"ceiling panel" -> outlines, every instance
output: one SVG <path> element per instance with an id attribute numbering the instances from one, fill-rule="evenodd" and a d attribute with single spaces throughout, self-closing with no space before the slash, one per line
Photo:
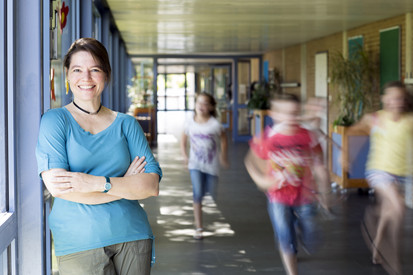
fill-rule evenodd
<path id="1" fill-rule="evenodd" d="M 413 0 L 248 0 L 146 0 L 107 0 L 117 25 L 125 42 L 129 54 L 134 55 L 175 54 L 255 54 L 290 46 L 383 19 L 413 11 Z"/>

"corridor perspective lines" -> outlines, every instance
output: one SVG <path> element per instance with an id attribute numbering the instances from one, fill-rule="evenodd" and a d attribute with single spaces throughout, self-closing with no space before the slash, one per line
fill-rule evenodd
<path id="1" fill-rule="evenodd" d="M 160 196 L 141 201 L 145 208 L 155 236 L 156 262 L 152 269 L 152 275 L 208 275 L 285 274 L 273 236 L 273 232 L 266 208 L 266 199 L 264 194 L 256 188 L 244 168 L 243 160 L 248 148 L 248 143 L 229 143 L 230 169 L 222 171 L 219 181 L 217 200 L 208 199 L 204 201 L 204 219 L 205 239 L 198 241 L 193 239 L 194 228 L 192 206 L 192 189 L 188 172 L 182 160 L 178 141 L 172 136 L 168 138 L 161 137 L 157 147 L 154 152 L 163 170 L 163 179 L 160 183 Z M 298 251 L 299 274 L 308 275 L 362 275 L 383 275 L 387 274 L 380 266 L 371 264 L 371 256 L 361 234 L 360 227 L 365 208 L 369 204 L 374 202 L 374 198 L 361 194 L 355 189 L 342 194 L 338 191 L 332 194 L 334 203 L 333 210 L 336 216 L 333 220 L 326 219 L 321 215 L 317 218 L 320 226 L 320 235 L 324 241 L 314 255 L 308 255 L 301 250 Z M 404 274 L 413 274 L 413 264 L 411 260 L 413 256 L 413 211 L 408 209 L 406 215 L 403 257 Z"/>

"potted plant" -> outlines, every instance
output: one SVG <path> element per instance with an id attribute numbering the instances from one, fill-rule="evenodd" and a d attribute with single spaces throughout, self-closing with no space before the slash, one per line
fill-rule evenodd
<path id="1" fill-rule="evenodd" d="M 349 126 L 359 120 L 367 107 L 371 107 L 373 98 L 377 89 L 377 85 L 378 73 L 376 68 L 378 67 L 371 53 L 365 51 L 361 45 L 353 46 L 353 50 L 347 59 L 342 53 L 338 52 L 332 55 L 331 83 L 336 89 L 337 93 L 336 102 L 339 106 L 339 113 L 338 117 L 333 124 L 336 125 Z"/>
<path id="2" fill-rule="evenodd" d="M 131 84 L 127 86 L 128 96 L 131 100 L 130 112 L 136 114 L 136 109 L 141 108 L 151 107 L 153 105 L 152 98 L 153 92 L 151 86 L 152 86 L 151 82 L 151 78 L 145 77 L 134 76 L 131 80 Z"/>
<path id="3" fill-rule="evenodd" d="M 150 145 L 156 141 L 156 111 L 154 107 L 153 100 L 152 82 L 152 78 L 148 76 L 147 77 L 136 75 L 131 80 L 131 84 L 127 86 L 128 95 L 131 100 L 131 105 L 129 109 L 129 113 L 134 116 L 136 120 L 138 120 Z"/>
<path id="4" fill-rule="evenodd" d="M 368 186 L 364 178 L 364 169 L 369 147 L 369 138 L 363 133 L 349 130 L 349 126 L 358 121 L 362 116 L 367 108 L 371 107 L 377 91 L 378 75 L 376 63 L 371 53 L 364 50 L 362 46 L 355 46 L 352 52 L 347 59 L 342 53 L 337 53 L 332 56 L 330 80 L 337 93 L 334 103 L 338 104 L 338 117 L 330 128 L 330 136 L 335 144 L 341 145 L 341 150 L 335 146 L 330 145 L 330 170 L 332 179 L 342 188 L 364 188 Z M 350 165 L 345 170 L 342 164 Z"/>
<path id="5" fill-rule="evenodd" d="M 251 128 L 251 135 L 261 135 L 267 125 L 273 124 L 268 111 L 270 108 L 270 100 L 273 94 L 279 93 L 279 86 L 272 84 L 264 82 L 253 82 L 251 85 L 251 95 L 247 105 L 251 112 L 252 123 Z"/>

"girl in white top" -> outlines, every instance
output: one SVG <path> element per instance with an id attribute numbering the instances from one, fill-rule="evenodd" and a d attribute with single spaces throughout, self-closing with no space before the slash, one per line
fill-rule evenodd
<path id="1" fill-rule="evenodd" d="M 219 164 L 225 167 L 229 167 L 227 156 L 227 143 L 226 134 L 221 124 L 216 118 L 216 102 L 212 95 L 204 92 L 197 95 L 195 102 L 195 113 L 186 121 L 184 130 L 181 141 L 181 150 L 190 172 L 193 189 L 193 202 L 196 231 L 194 237 L 196 239 L 202 239 L 202 200 L 206 193 L 210 193 L 214 198 L 215 194 L 215 186 L 218 180 L 219 168 Z M 190 152 L 188 158 L 187 148 L 188 138 L 190 146 Z"/>

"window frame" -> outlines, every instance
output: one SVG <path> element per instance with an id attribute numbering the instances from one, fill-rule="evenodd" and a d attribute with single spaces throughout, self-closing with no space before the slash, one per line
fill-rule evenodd
<path id="1" fill-rule="evenodd" d="M 7 274 L 16 274 L 17 266 L 17 250 L 16 248 L 18 235 L 17 230 L 16 201 L 15 160 L 14 152 L 8 148 L 14 148 L 14 100 L 13 96 L 14 86 L 15 63 L 14 56 L 14 12 L 15 12 L 13 0 L 6 0 L 0 4 L 0 16 L 3 20 L 0 21 L 0 34 L 4 39 L 0 46 L 0 91 L 3 91 L 0 98 L 0 125 L 2 130 L 0 130 L 0 153 L 2 160 L 0 166 L 0 190 L 1 194 L 0 217 L 0 254 L 2 259 L 0 265 L 1 269 L 0 272 Z"/>

